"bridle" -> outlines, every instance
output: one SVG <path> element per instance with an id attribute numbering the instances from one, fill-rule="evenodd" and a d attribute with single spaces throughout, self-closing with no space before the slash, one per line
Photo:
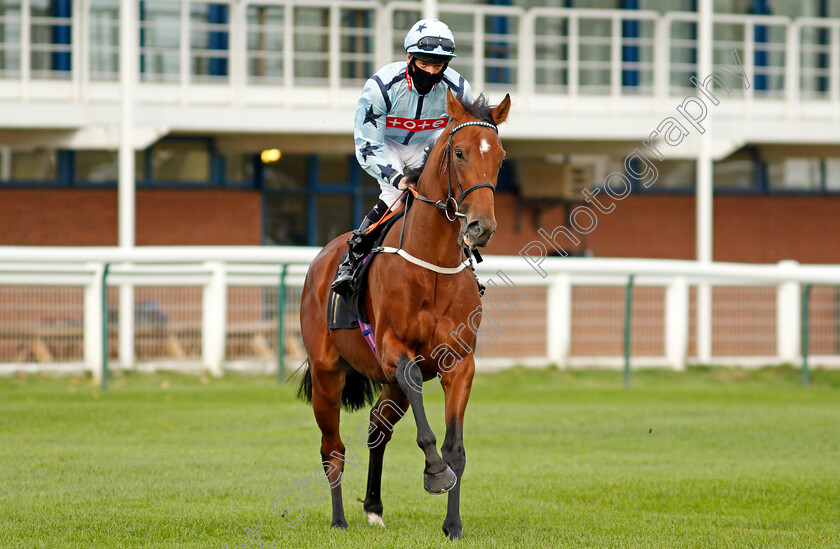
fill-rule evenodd
<path id="1" fill-rule="evenodd" d="M 498 134 L 498 127 L 494 124 L 481 121 L 473 121 L 460 124 L 450 130 L 448 139 L 438 171 L 447 173 L 447 198 L 436 201 L 423 196 L 412 187 L 407 188 L 417 201 L 434 205 L 438 209 L 443 211 L 448 221 L 452 222 L 459 218 L 466 219 L 466 215 L 460 212 L 459 207 L 467 195 L 481 188 L 489 188 L 495 194 L 495 187 L 490 181 L 480 182 L 464 190 L 459 182 L 452 153 L 452 142 L 453 136 L 458 130 L 470 126 L 480 126 L 492 128 Z M 374 248 L 374 252 L 391 253 L 398 254 L 408 261 L 423 268 L 437 273 L 450 275 L 459 273 L 467 267 L 474 268 L 471 263 L 474 256 L 479 263 L 481 259 L 479 252 L 464 248 L 467 259 L 455 267 L 440 267 L 413 256 L 405 251 L 402 247 L 407 215 L 404 215 L 400 232 L 398 248 L 388 247 Z M 453 177 L 459 193 L 457 201 L 454 196 L 452 183 Z M 454 206 L 452 214 L 450 216 L 450 205 Z"/>
<path id="2" fill-rule="evenodd" d="M 412 193 L 417 200 L 434 205 L 438 209 L 443 211 L 448 221 L 452 222 L 459 218 L 466 218 L 465 214 L 460 212 L 459 208 L 464 199 L 471 193 L 482 188 L 489 188 L 495 195 L 495 186 L 490 182 L 480 182 L 464 190 L 459 182 L 452 152 L 452 142 L 454 134 L 460 129 L 470 126 L 480 126 L 492 128 L 498 134 L 498 127 L 490 122 L 476 121 L 461 123 L 450 130 L 448 139 L 439 168 L 439 172 L 447 173 L 448 193 L 446 199 L 434 201 L 420 194 L 412 189 Z M 454 196 L 452 182 L 453 178 L 460 194 L 457 201 Z M 453 212 L 450 216 L 450 205 L 454 205 Z"/>

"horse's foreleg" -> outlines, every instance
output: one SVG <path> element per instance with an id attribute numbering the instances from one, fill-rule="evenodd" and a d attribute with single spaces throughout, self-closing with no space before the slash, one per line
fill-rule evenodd
<path id="1" fill-rule="evenodd" d="M 367 445 L 370 450 L 370 455 L 367 488 L 363 508 L 367 518 L 370 524 L 385 526 L 382 519 L 383 507 L 381 499 L 381 478 L 385 448 L 392 435 L 395 424 L 402 418 L 408 408 L 408 400 L 398 387 L 391 385 L 385 385 L 379 401 L 371 410 Z"/>
<path id="2" fill-rule="evenodd" d="M 332 502 L 332 519 L 331 526 L 341 529 L 346 529 L 348 525 L 344 513 L 341 486 L 344 465 L 345 447 L 340 437 L 339 427 L 340 413 L 340 398 L 344 384 L 343 375 L 337 372 L 319 373 L 319 375 L 332 377 L 328 383 L 314 384 L 313 393 L 313 409 L 317 423 L 322 433 L 321 456 L 326 476 L 329 482 Z M 329 387 L 328 392 L 324 387 Z"/>
<path id="3" fill-rule="evenodd" d="M 451 539 L 462 537 L 462 527 L 459 508 L 461 481 L 465 468 L 466 461 L 463 443 L 463 419 L 470 392 L 474 368 L 474 364 L 471 360 L 462 362 L 451 376 L 444 376 L 441 383 L 445 392 L 446 435 L 442 449 L 443 458 L 454 471 L 457 477 L 457 483 L 448 495 L 447 513 L 443 526 L 443 532 Z"/>
<path id="4" fill-rule="evenodd" d="M 441 494 L 451 490 L 457 481 L 457 476 L 437 452 L 435 436 L 428 423 L 423 404 L 422 386 L 423 380 L 422 374 L 418 366 L 404 354 L 397 365 L 397 381 L 400 387 L 407 397 L 413 412 L 417 428 L 417 444 L 425 454 L 426 464 L 424 471 L 424 487 L 430 494 Z"/>

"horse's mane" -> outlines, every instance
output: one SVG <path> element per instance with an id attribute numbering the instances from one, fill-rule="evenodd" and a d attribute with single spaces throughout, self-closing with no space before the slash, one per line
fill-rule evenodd
<path id="1" fill-rule="evenodd" d="M 458 99 L 467 113 L 481 121 L 493 124 L 494 122 L 492 115 L 495 105 L 490 105 L 485 95 L 482 93 L 476 97 L 472 103 L 468 103 L 462 99 Z"/>
<path id="2" fill-rule="evenodd" d="M 481 92 L 472 102 L 468 102 L 463 97 L 458 99 L 464 109 L 467 113 L 480 121 L 491 123 L 495 123 L 492 116 L 494 105 L 489 104 L 487 97 Z M 422 164 L 417 168 L 406 168 L 405 175 L 410 181 L 418 182 L 431 150 L 430 146 L 425 152 Z"/>

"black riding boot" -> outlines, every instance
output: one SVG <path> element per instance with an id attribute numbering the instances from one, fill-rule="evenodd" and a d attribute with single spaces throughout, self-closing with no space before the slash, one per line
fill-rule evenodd
<path id="1" fill-rule="evenodd" d="M 387 204 L 380 200 L 363 220 L 359 228 L 355 230 L 347 240 L 349 251 L 339 266 L 337 276 L 331 287 L 333 291 L 341 295 L 349 294 L 354 290 L 353 283 L 353 276 L 359 263 L 369 252 L 375 235 L 365 233 L 370 226 L 381 219 L 388 210 Z"/>

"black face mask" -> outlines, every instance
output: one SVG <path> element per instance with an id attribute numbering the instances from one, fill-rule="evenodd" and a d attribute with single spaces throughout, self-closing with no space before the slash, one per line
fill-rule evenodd
<path id="1" fill-rule="evenodd" d="M 424 95 L 430 92 L 434 86 L 436 84 L 442 80 L 444 73 L 448 64 L 445 64 L 440 72 L 436 74 L 432 74 L 425 71 L 416 66 L 416 60 L 413 57 L 409 65 L 409 73 L 417 90 L 420 95 Z"/>

